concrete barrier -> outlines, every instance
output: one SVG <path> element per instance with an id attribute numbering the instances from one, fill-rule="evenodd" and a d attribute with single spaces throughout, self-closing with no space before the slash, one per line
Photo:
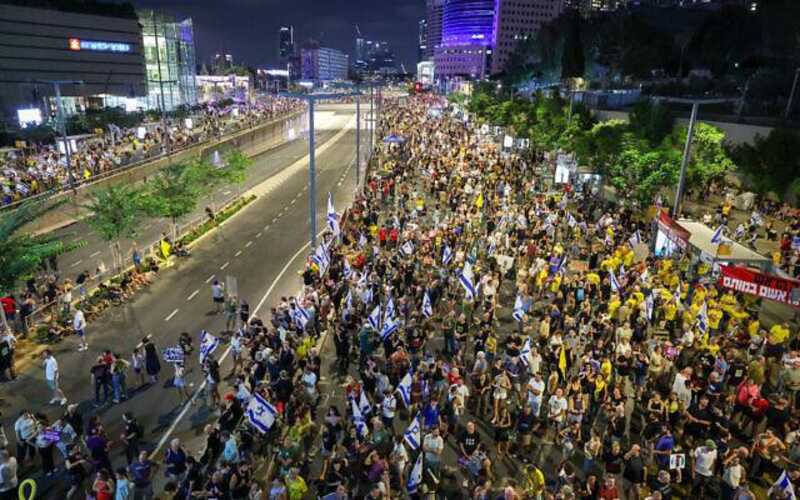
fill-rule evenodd
<path id="1" fill-rule="evenodd" d="M 161 157 L 123 169 L 116 173 L 93 182 L 79 186 L 75 191 L 66 191 L 52 196 L 51 201 L 66 201 L 62 206 L 45 214 L 22 229 L 35 234 L 44 234 L 69 225 L 87 216 L 88 212 L 82 207 L 90 201 L 90 194 L 93 190 L 116 184 L 135 184 L 145 181 L 169 163 L 176 163 L 197 158 L 210 158 L 217 151 L 222 154 L 233 149 L 239 149 L 245 154 L 251 157 L 261 154 L 290 140 L 290 130 L 294 129 L 294 134 L 298 135 L 307 116 L 307 111 L 299 111 L 285 117 L 225 136 L 220 139 L 191 146 L 167 157 Z"/>

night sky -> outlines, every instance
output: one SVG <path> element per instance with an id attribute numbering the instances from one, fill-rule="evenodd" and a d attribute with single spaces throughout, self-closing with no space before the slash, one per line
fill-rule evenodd
<path id="1" fill-rule="evenodd" d="M 278 28 L 282 25 L 293 25 L 296 45 L 312 37 L 323 45 L 339 49 L 352 56 L 354 50 L 355 30 L 356 24 L 366 39 L 387 40 L 394 49 L 398 65 L 402 61 L 410 72 L 417 61 L 418 22 L 425 16 L 425 0 L 132 0 L 136 8 L 154 8 L 181 17 L 192 17 L 194 25 L 198 63 L 208 63 L 215 53 L 220 52 L 233 54 L 235 63 L 258 67 L 273 66 L 277 63 Z"/>

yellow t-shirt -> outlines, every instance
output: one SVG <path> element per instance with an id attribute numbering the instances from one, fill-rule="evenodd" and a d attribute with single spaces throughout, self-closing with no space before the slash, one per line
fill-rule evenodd
<path id="1" fill-rule="evenodd" d="M 788 329 L 783 327 L 782 325 L 776 324 L 769 331 L 767 338 L 768 342 L 773 345 L 783 344 L 788 338 L 790 333 Z"/>

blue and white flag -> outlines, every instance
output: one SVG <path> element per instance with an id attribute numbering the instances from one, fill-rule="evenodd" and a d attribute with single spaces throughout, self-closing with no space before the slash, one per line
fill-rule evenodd
<path id="1" fill-rule="evenodd" d="M 419 453 L 415 464 L 411 470 L 409 476 L 407 483 L 407 489 L 408 493 L 412 495 L 417 493 L 417 491 L 422 482 L 423 468 L 423 457 L 424 453 Z"/>
<path id="2" fill-rule="evenodd" d="M 383 320 L 383 324 L 388 323 L 389 319 L 394 318 L 396 313 L 396 309 L 394 303 L 393 298 L 390 296 L 387 301 L 384 309 Z"/>
<path id="3" fill-rule="evenodd" d="M 400 393 L 402 399 L 404 404 L 408 408 L 411 404 L 411 389 L 413 380 L 410 372 L 408 372 L 398 384 L 396 391 Z"/>
<path id="4" fill-rule="evenodd" d="M 396 318 L 392 316 L 385 321 L 383 327 L 381 331 L 381 337 L 384 341 L 391 335 L 397 331 L 399 327 L 399 324 Z"/>
<path id="5" fill-rule="evenodd" d="M 776 481 L 770 488 L 767 493 L 768 498 L 774 498 L 774 495 L 780 494 L 779 498 L 794 500 L 797 498 L 794 489 L 794 487 L 785 469 L 781 474 Z"/>
<path id="6" fill-rule="evenodd" d="M 373 292 L 371 287 L 367 287 L 360 296 L 361 299 L 364 304 L 369 305 L 373 300 Z"/>
<path id="7" fill-rule="evenodd" d="M 722 224 L 717 227 L 717 228 L 712 235 L 710 241 L 711 243 L 718 244 L 722 242 L 723 238 L 723 230 L 725 226 Z"/>
<path id="8" fill-rule="evenodd" d="M 443 266 L 448 266 L 453 259 L 454 255 L 453 252 L 449 246 L 445 246 L 443 251 L 442 262 Z"/>
<path id="9" fill-rule="evenodd" d="M 345 305 L 343 309 L 343 317 L 349 315 L 353 310 L 353 303 L 352 290 L 348 290 L 348 293 L 345 299 Z"/>
<path id="10" fill-rule="evenodd" d="M 621 263 L 620 268 L 620 278 L 625 277 L 626 273 L 626 271 L 623 263 L 622 265 Z"/>
<path id="11" fill-rule="evenodd" d="M 366 237 L 362 232 L 359 236 L 358 246 L 361 248 L 362 248 L 367 245 L 368 242 Z"/>
<path id="12" fill-rule="evenodd" d="M 27 185 L 23 183 L 17 183 L 15 187 L 16 187 L 16 190 L 24 196 L 28 195 L 30 191 Z"/>
<path id="13" fill-rule="evenodd" d="M 163 354 L 163 358 L 166 363 L 177 364 L 182 364 L 184 361 L 184 352 L 183 347 L 177 346 L 175 347 L 169 347 L 164 349 Z"/>
<path id="14" fill-rule="evenodd" d="M 466 294 L 467 299 L 471 301 L 475 299 L 477 295 L 477 290 L 474 281 L 474 274 L 472 268 L 472 266 L 469 262 L 465 262 L 463 269 L 459 276 L 459 281 L 464 289 Z"/>
<path id="15" fill-rule="evenodd" d="M 430 318 L 433 314 L 432 303 L 428 291 L 426 290 L 423 297 L 422 308 L 422 313 L 426 318 Z"/>
<path id="16" fill-rule="evenodd" d="M 340 233 L 340 229 L 338 217 L 335 211 L 332 198 L 332 195 L 329 191 L 328 195 L 327 208 L 327 220 L 328 226 L 334 236 L 338 236 Z"/>
<path id="17" fill-rule="evenodd" d="M 262 433 L 267 433 L 273 425 L 278 415 L 277 410 L 265 399 L 256 392 L 249 401 L 246 412 L 250 424 Z"/>
<path id="18" fill-rule="evenodd" d="M 201 333 L 199 351 L 199 357 L 201 364 L 205 361 L 207 357 L 215 351 L 220 344 L 220 340 L 216 337 L 205 330 L 202 330 Z"/>
<path id="19" fill-rule="evenodd" d="M 413 243 L 409 240 L 407 240 L 401 247 L 400 249 L 402 253 L 406 256 L 412 256 L 414 252 L 414 247 Z"/>
<path id="20" fill-rule="evenodd" d="M 369 315 L 368 320 L 369 324 L 376 332 L 380 330 L 381 314 L 381 309 L 379 303 Z"/>
<path id="21" fill-rule="evenodd" d="M 563 272 L 564 274 L 566 268 L 565 265 L 567 261 L 567 256 L 565 253 L 560 261 L 558 266 L 556 270 L 556 273 L 561 273 L 563 276 Z"/>
<path id="22" fill-rule="evenodd" d="M 369 401 L 364 390 L 361 390 L 360 395 L 359 401 L 358 406 L 359 404 L 359 409 L 363 415 L 369 415 L 372 411 L 372 405 Z"/>
<path id="23" fill-rule="evenodd" d="M 708 303 L 704 302 L 698 313 L 697 322 L 698 329 L 705 335 L 708 331 L 709 324 L 708 313 L 707 304 Z"/>
<path id="24" fill-rule="evenodd" d="M 674 299 L 675 299 L 677 305 L 681 305 L 681 285 L 679 281 L 676 288 L 676 289 L 673 294 Z"/>
<path id="25" fill-rule="evenodd" d="M 295 307 L 292 315 L 296 325 L 303 331 L 311 318 L 310 313 L 306 309 L 302 307 L 295 301 L 294 303 Z"/>
<path id="26" fill-rule="evenodd" d="M 515 301 L 512 315 L 514 319 L 518 322 L 522 322 L 526 312 L 525 304 L 523 300 L 521 295 L 517 294 Z"/>
<path id="27" fill-rule="evenodd" d="M 496 244 L 493 238 L 489 241 L 489 245 L 487 251 L 487 257 L 489 257 L 493 256 L 496 251 Z"/>
<path id="28" fill-rule="evenodd" d="M 363 272 L 361 274 L 357 283 L 358 288 L 359 287 L 366 287 L 368 284 L 368 270 L 365 268 Z"/>
<path id="29" fill-rule="evenodd" d="M 351 266 L 347 258 L 343 258 L 343 274 L 344 278 L 348 280 L 352 277 L 353 273 L 352 267 Z"/>
<path id="30" fill-rule="evenodd" d="M 531 341 L 529 337 L 527 337 L 525 342 L 520 352 L 520 360 L 524 366 L 528 367 L 531 363 L 532 353 Z"/>
<path id="31" fill-rule="evenodd" d="M 319 245 L 316 250 L 312 257 L 312 261 L 316 263 L 318 267 L 320 276 L 326 272 L 328 267 L 330 263 L 330 258 L 327 249 L 324 245 Z"/>
<path id="32" fill-rule="evenodd" d="M 629 242 L 632 248 L 636 246 L 642 242 L 641 237 L 639 230 L 636 230 L 633 234 L 629 239 Z"/>
<path id="33" fill-rule="evenodd" d="M 568 224 L 570 227 L 574 227 L 577 225 L 577 221 L 574 217 L 571 212 L 568 212 L 567 216 L 567 220 Z"/>
<path id="34" fill-rule="evenodd" d="M 413 451 L 417 451 L 420 447 L 422 442 L 421 433 L 421 428 L 419 420 L 419 414 L 417 414 L 411 422 L 409 426 L 403 435 L 403 439 Z"/>
<path id="35" fill-rule="evenodd" d="M 614 272 L 612 268 L 610 271 L 609 269 L 610 283 L 613 292 L 618 292 L 621 290 L 621 286 L 618 281 Z"/>
<path id="36" fill-rule="evenodd" d="M 350 398 L 353 423 L 356 428 L 358 435 L 363 438 L 368 434 L 368 428 L 365 420 L 359 407 L 354 398 Z"/>

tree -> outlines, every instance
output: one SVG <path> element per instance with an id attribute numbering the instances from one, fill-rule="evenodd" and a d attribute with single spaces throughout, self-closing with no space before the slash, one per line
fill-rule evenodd
<path id="1" fill-rule="evenodd" d="M 731 149 L 731 155 L 750 181 L 751 187 L 756 191 L 762 194 L 773 192 L 784 198 L 788 193 L 787 188 L 795 181 L 800 170 L 800 136 L 793 131 L 783 128 L 777 128 L 772 130 L 768 136 L 756 136 L 752 145 L 745 143 Z"/>
<path id="2" fill-rule="evenodd" d="M 17 209 L 0 212 L 0 297 L 13 292 L 18 283 L 30 277 L 50 259 L 84 245 L 84 241 L 65 243 L 57 237 L 43 235 L 33 235 L 22 231 L 23 227 L 50 211 L 60 207 L 63 203 L 25 202 Z M 7 327 L 5 316 L 2 314 L 2 322 Z"/>
<path id="3" fill-rule="evenodd" d="M 125 184 L 117 184 L 92 192 L 90 196 L 90 202 L 84 206 L 92 214 L 86 221 L 102 239 L 111 243 L 113 266 L 117 269 L 122 268 L 123 262 L 120 246 L 120 240 L 125 237 L 134 238 L 145 214 L 142 193 L 142 189 Z"/>
<path id="4" fill-rule="evenodd" d="M 721 180 L 725 174 L 734 169 L 734 163 L 730 158 L 724 146 L 725 135 L 723 131 L 713 126 L 703 122 L 697 122 L 695 128 L 692 145 L 691 159 L 687 167 L 686 180 L 687 192 L 692 191 L 703 193 L 713 181 Z M 665 146 L 669 146 L 677 151 L 681 151 L 685 142 L 687 129 L 682 126 L 675 128 L 671 136 L 665 139 Z"/>
<path id="5" fill-rule="evenodd" d="M 657 146 L 672 132 L 674 123 L 674 117 L 668 107 L 652 100 L 642 100 L 635 104 L 629 116 L 629 121 L 631 130 L 641 137 L 647 140 L 651 146 Z"/>
<path id="6" fill-rule="evenodd" d="M 146 186 L 142 199 L 142 206 L 148 215 L 170 219 L 172 223 L 172 237 L 177 239 L 177 223 L 179 219 L 193 212 L 202 197 L 208 194 L 218 185 L 240 183 L 244 180 L 246 171 L 252 161 L 239 151 L 235 150 L 226 155 L 220 167 L 205 159 L 197 159 L 182 163 L 169 165 L 161 170 Z"/>

